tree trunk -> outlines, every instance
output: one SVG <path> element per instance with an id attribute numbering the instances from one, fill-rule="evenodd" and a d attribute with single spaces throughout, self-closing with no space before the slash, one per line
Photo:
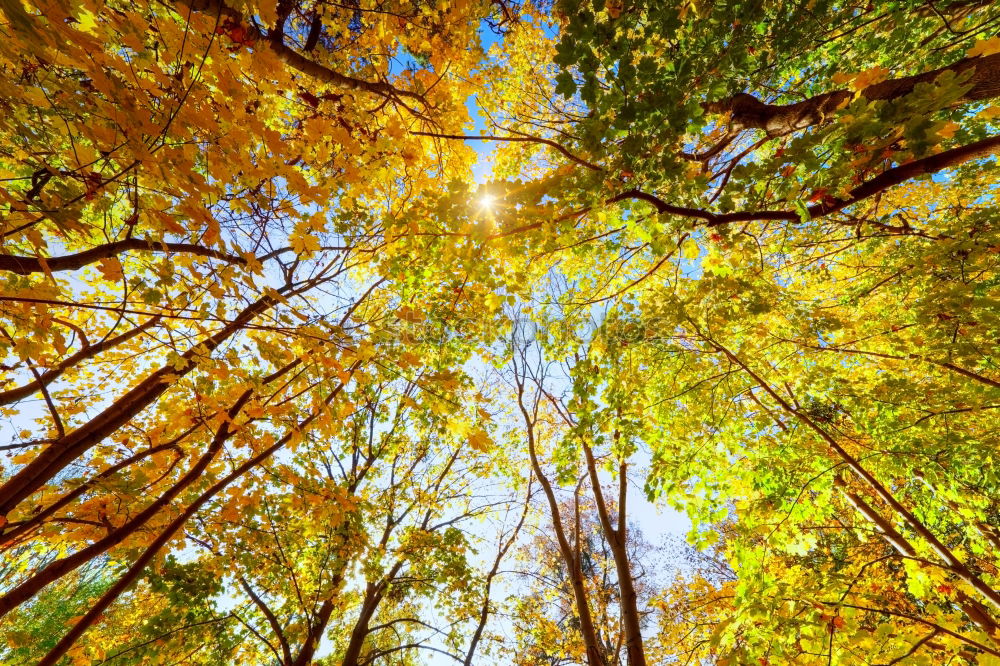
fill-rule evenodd
<path id="1" fill-rule="evenodd" d="M 49 445 L 33 460 L 11 477 L 0 489 L 0 516 L 6 516 L 22 501 L 39 489 L 80 456 L 112 434 L 159 398 L 163 393 L 181 378 L 197 367 L 199 356 L 210 353 L 224 341 L 243 329 L 251 320 L 274 305 L 276 301 L 269 296 L 264 296 L 246 308 L 229 324 L 182 355 L 183 363 L 180 367 L 165 364 L 86 424 Z"/>
<path id="2" fill-rule="evenodd" d="M 227 412 L 228 421 L 223 422 L 206 451 L 186 474 L 157 499 L 134 517 L 101 539 L 69 556 L 55 561 L 36 573 L 26 581 L 0 598 L 0 618 L 29 599 L 44 587 L 107 551 L 135 533 L 154 517 L 186 488 L 201 478 L 205 470 L 221 449 L 223 444 L 233 434 L 229 425 L 254 393 L 248 388 Z"/>
<path id="3" fill-rule="evenodd" d="M 874 524 L 881 537 L 904 557 L 912 558 L 917 556 L 915 549 L 878 511 L 857 494 L 850 491 L 845 481 L 838 475 L 835 479 L 835 486 L 839 488 L 853 507 L 867 519 Z M 1000 644 L 1000 628 L 987 608 L 977 600 L 970 597 L 960 590 L 956 590 L 956 597 L 958 604 L 968 617 L 985 633 L 996 643 Z"/>
<path id="4" fill-rule="evenodd" d="M 523 386 L 518 379 L 518 404 L 526 426 L 529 454 L 534 472 L 542 487 L 548 503 L 561 555 L 566 566 L 573 591 L 575 605 L 580 622 L 580 630 L 586 649 L 587 662 L 589 666 L 606 666 L 606 661 L 597 639 L 597 635 L 590 609 L 579 560 L 575 555 L 563 528 L 557 500 L 549 480 L 544 476 L 539 463 L 535 446 L 534 423 L 523 403 Z"/>
<path id="5" fill-rule="evenodd" d="M 318 648 L 323 633 L 328 623 L 334 607 L 332 599 L 327 599 L 321 606 L 316 618 L 316 622 L 311 625 L 307 639 L 302 649 L 294 661 L 290 662 L 290 666 L 307 666 L 312 663 L 313 656 Z"/>
<path id="6" fill-rule="evenodd" d="M 374 583 L 369 583 L 366 590 L 365 599 L 361 609 L 360 615 L 353 628 L 349 642 L 344 654 L 342 666 L 358 666 L 364 642 L 369 633 L 370 622 L 381 599 L 381 590 Z"/>
<path id="7" fill-rule="evenodd" d="M 611 550 L 617 573 L 623 627 L 625 635 L 626 649 L 629 666 L 646 666 L 646 662 L 638 608 L 638 602 L 627 549 L 627 530 L 625 522 L 625 504 L 627 484 L 626 473 L 628 468 L 623 461 L 619 466 L 619 498 L 617 528 L 611 524 L 611 520 L 600 483 L 593 451 L 587 441 L 581 441 L 598 510 L 599 521 Z"/>
<path id="8" fill-rule="evenodd" d="M 859 480 L 871 488 L 877 496 L 939 556 L 947 568 L 967 583 L 998 609 L 1000 607 L 1000 593 L 988 585 L 963 562 L 921 521 L 909 510 L 853 456 L 845 449 L 825 430 L 800 410 L 794 408 L 746 364 L 729 350 L 713 340 L 705 338 L 735 364 L 742 368 L 787 413 L 800 421 L 823 439 Z"/>

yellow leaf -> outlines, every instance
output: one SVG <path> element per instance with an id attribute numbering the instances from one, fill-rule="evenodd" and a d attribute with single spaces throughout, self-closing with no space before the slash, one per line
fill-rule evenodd
<path id="1" fill-rule="evenodd" d="M 320 249 L 319 239 L 314 235 L 306 233 L 292 235 L 289 239 L 291 248 L 298 254 L 304 256 L 309 256 Z"/>
<path id="2" fill-rule="evenodd" d="M 414 367 L 421 365 L 421 360 L 419 356 L 412 352 L 407 351 L 402 353 L 398 361 L 398 364 L 405 368 Z"/>
<path id="3" fill-rule="evenodd" d="M 946 139 L 952 138 L 957 130 L 960 129 L 960 125 L 952 121 L 948 121 L 937 131 L 938 135 Z"/>
<path id="4" fill-rule="evenodd" d="M 849 83 L 854 79 L 856 75 L 852 74 L 838 72 L 832 75 L 831 80 L 834 84 L 840 85 L 844 85 Z"/>
<path id="5" fill-rule="evenodd" d="M 366 340 L 359 345 L 355 355 L 359 361 L 369 361 L 375 354 L 375 349 L 373 344 Z"/>
<path id="6" fill-rule="evenodd" d="M 52 340 L 53 346 L 59 354 L 63 354 L 67 351 L 67 346 L 65 338 L 60 330 L 56 329 L 53 329 L 52 334 Z"/>
<path id="7" fill-rule="evenodd" d="M 118 282 L 124 277 L 121 264 L 117 257 L 107 257 L 100 260 L 98 268 L 106 280 Z"/>
<path id="8" fill-rule="evenodd" d="M 29 228 L 24 234 L 36 249 L 41 249 L 47 247 L 47 244 L 42 235 L 36 228 Z"/>
<path id="9" fill-rule="evenodd" d="M 11 459 L 14 464 L 24 464 L 30 462 L 34 457 L 34 453 L 29 451 L 21 453 L 15 456 Z"/>
<path id="10" fill-rule="evenodd" d="M 202 239 L 205 244 L 210 246 L 218 244 L 220 240 L 220 227 L 217 221 L 213 218 L 209 218 L 205 232 Z"/>
<path id="11" fill-rule="evenodd" d="M 97 34 L 97 20 L 95 15 L 88 11 L 82 11 L 77 18 L 77 27 L 84 32 L 91 34 Z"/>
<path id="12" fill-rule="evenodd" d="M 468 443 L 474 450 L 482 452 L 487 452 L 493 447 L 493 442 L 488 433 L 484 430 L 480 428 L 469 433 L 468 438 Z"/>
<path id="13" fill-rule="evenodd" d="M 856 75 L 851 85 L 853 89 L 858 91 L 883 81 L 888 77 L 889 70 L 886 68 L 875 66 Z"/>
<path id="14" fill-rule="evenodd" d="M 697 259 L 700 253 L 697 243 L 691 239 L 687 239 L 682 244 L 681 249 L 683 257 L 687 259 Z"/>
<path id="15" fill-rule="evenodd" d="M 992 106 L 981 110 L 978 114 L 978 116 L 984 119 L 988 120 L 992 120 L 1000 116 L 1000 106 Z"/>
<path id="16" fill-rule="evenodd" d="M 415 309 L 408 306 L 403 306 L 396 311 L 396 317 L 405 321 L 414 322 L 423 322 L 426 318 L 421 311 Z"/>
<path id="17" fill-rule="evenodd" d="M 458 437 L 466 436 L 469 432 L 471 427 L 466 421 L 460 420 L 452 420 L 448 422 L 447 427 L 448 431 Z"/>
<path id="18" fill-rule="evenodd" d="M 975 44 L 967 53 L 967 57 L 987 56 L 1000 53 L 1000 35 L 993 38 L 978 40 Z"/>

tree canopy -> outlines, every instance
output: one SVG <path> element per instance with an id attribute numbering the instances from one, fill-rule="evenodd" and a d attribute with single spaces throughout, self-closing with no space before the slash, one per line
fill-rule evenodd
<path id="1" fill-rule="evenodd" d="M 987 0 L 720 0 L 0 0 L 0 662 L 5 664 L 542 665 L 999 664 L 1000 654 L 1000 6 Z M 657 523 L 656 510 L 683 517 L 683 534 Z"/>

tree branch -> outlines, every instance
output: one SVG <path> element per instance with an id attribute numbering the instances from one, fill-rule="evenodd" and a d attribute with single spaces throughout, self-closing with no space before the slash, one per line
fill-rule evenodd
<path id="1" fill-rule="evenodd" d="M 185 253 L 219 259 L 230 263 L 245 264 L 244 258 L 194 244 L 187 243 L 160 242 L 147 239 L 137 239 L 133 238 L 117 241 L 102 245 L 71 255 L 59 257 L 37 257 L 0 254 L 0 270 L 12 272 L 19 275 L 76 270 L 106 258 L 110 258 L 126 251 Z"/>
<path id="2" fill-rule="evenodd" d="M 894 167 L 852 189 L 847 198 L 830 198 L 825 202 L 809 206 L 807 210 L 810 218 L 820 218 L 848 207 L 882 192 L 892 187 L 923 175 L 932 174 L 947 168 L 959 165 L 965 162 L 990 156 L 1000 151 L 1000 135 L 954 148 Z M 735 222 L 766 221 L 801 221 L 799 212 L 774 210 L 754 211 L 741 211 L 730 213 L 715 213 L 706 210 L 672 205 L 652 194 L 632 188 L 608 199 L 605 203 L 613 203 L 626 200 L 640 200 L 652 204 L 658 212 L 703 220 L 706 227 L 715 227 Z"/>
<path id="3" fill-rule="evenodd" d="M 703 105 L 706 111 L 717 114 L 731 113 L 730 127 L 737 130 L 750 129 L 760 129 L 772 137 L 779 137 L 824 122 L 853 97 L 853 93 L 847 90 L 834 90 L 793 104 L 781 105 L 766 104 L 749 94 L 741 93 L 720 101 L 708 102 Z M 949 71 L 959 74 L 971 70 L 970 88 L 951 106 L 997 97 L 1000 93 L 1000 53 L 984 57 L 966 58 L 950 65 L 921 74 L 883 81 L 862 89 L 858 94 L 871 101 L 897 99 L 911 93 L 917 84 L 933 82 L 942 73 Z"/>

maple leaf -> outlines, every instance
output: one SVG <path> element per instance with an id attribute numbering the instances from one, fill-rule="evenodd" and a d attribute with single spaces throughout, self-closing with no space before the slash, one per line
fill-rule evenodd
<path id="1" fill-rule="evenodd" d="M 831 76 L 831 80 L 834 84 L 841 85 L 847 84 L 854 80 L 857 75 L 848 73 L 837 72 Z"/>
<path id="2" fill-rule="evenodd" d="M 118 282 L 123 278 L 123 269 L 120 260 L 116 257 L 105 257 L 100 260 L 98 264 L 98 268 L 104 278 L 109 281 Z"/>
<path id="3" fill-rule="evenodd" d="M 937 134 L 944 139 L 948 139 L 952 138 L 957 130 L 961 127 L 958 123 L 951 121 L 947 121 L 937 130 Z"/>
<path id="4" fill-rule="evenodd" d="M 471 428 L 470 424 L 466 421 L 462 419 L 455 419 L 447 421 L 447 430 L 458 437 L 464 437 L 469 435 Z"/>
<path id="5" fill-rule="evenodd" d="M 418 323 L 426 320 L 426 316 L 420 311 L 410 307 L 411 306 L 403 306 L 397 310 L 395 314 L 397 318 L 405 321 Z"/>
<path id="6" fill-rule="evenodd" d="M 355 353 L 356 358 L 361 361 L 367 361 L 373 358 L 376 352 L 374 344 L 370 340 L 365 340 L 359 344 Z"/>
<path id="7" fill-rule="evenodd" d="M 469 445 L 475 450 L 481 452 L 488 452 L 492 448 L 494 444 L 492 439 L 486 431 L 481 428 L 477 428 L 469 432 L 467 440 Z"/>
<path id="8" fill-rule="evenodd" d="M 298 254 L 302 256 L 307 257 L 320 250 L 320 246 L 319 239 L 311 233 L 300 233 L 291 235 L 289 239 L 289 243 L 292 249 Z"/>
<path id="9" fill-rule="evenodd" d="M 981 118 L 988 120 L 992 120 L 1000 117 L 1000 106 L 990 106 L 980 111 L 977 115 Z"/>
<path id="10" fill-rule="evenodd" d="M 1000 35 L 986 39 L 978 40 L 967 53 L 967 57 L 987 56 L 1000 53 Z"/>
<path id="11" fill-rule="evenodd" d="M 851 87 L 855 90 L 859 91 L 870 86 L 884 81 L 888 77 L 889 69 L 878 66 L 874 66 L 855 75 L 851 83 Z"/>

